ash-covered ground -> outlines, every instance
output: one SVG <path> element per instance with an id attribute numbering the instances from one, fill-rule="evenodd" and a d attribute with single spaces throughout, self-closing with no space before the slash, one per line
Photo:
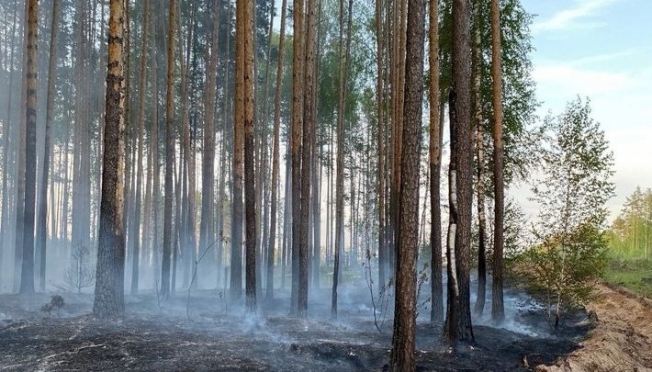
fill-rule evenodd
<path id="1" fill-rule="evenodd" d="M 297 319 L 289 316 L 289 291 L 279 291 L 272 305 L 261 299 L 257 316 L 246 316 L 241 306 L 228 303 L 222 293 L 214 291 L 196 291 L 191 294 L 188 307 L 187 292 L 177 291 L 176 295 L 161 302 L 154 293 L 127 296 L 126 317 L 110 322 L 101 322 L 90 317 L 93 299 L 92 294 L 60 294 L 66 303 L 58 316 L 53 312 L 50 316 L 40 311 L 52 294 L 39 294 L 28 297 L 13 295 L 0 295 L 0 371 L 381 371 L 389 360 L 393 322 L 389 315 L 379 333 L 374 324 L 373 309 L 368 289 L 361 287 L 340 289 L 339 317 L 335 320 L 330 317 L 330 289 L 312 290 L 308 319 Z M 578 348 L 590 327 L 584 313 L 570 320 L 561 335 L 551 336 L 542 310 L 523 294 L 507 293 L 507 309 L 508 321 L 503 329 L 487 326 L 491 303 L 487 303 L 484 318 L 474 320 L 475 345 L 461 348 L 453 354 L 442 339 L 442 325 L 432 325 L 428 323 L 429 310 L 421 307 L 418 321 L 416 357 L 420 371 L 507 371 L 530 370 L 541 364 L 553 364 L 558 358 L 568 355 Z"/>

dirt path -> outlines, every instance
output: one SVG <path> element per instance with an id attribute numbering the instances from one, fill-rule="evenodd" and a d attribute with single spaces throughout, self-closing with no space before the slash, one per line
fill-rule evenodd
<path id="1" fill-rule="evenodd" d="M 560 358 L 554 366 L 540 366 L 536 370 L 553 372 L 561 371 L 565 372 L 572 371 L 652 371 L 652 306 L 648 300 L 638 298 L 634 295 L 612 289 L 604 285 L 597 285 L 597 298 L 586 308 L 589 312 L 594 311 L 598 318 L 597 326 L 589 334 L 588 338 L 580 344 L 581 347 L 567 356 Z"/>

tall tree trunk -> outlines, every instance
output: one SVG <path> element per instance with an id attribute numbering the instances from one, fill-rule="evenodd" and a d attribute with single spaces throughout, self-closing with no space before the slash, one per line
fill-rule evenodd
<path id="1" fill-rule="evenodd" d="M 140 219 L 142 198 L 143 170 L 143 150 L 144 144 L 143 140 L 145 128 L 145 106 L 147 74 L 147 56 L 149 27 L 150 1 L 144 0 L 144 4 L 142 30 L 142 43 L 140 61 L 140 67 L 138 87 L 139 96 L 138 99 L 138 131 L 137 158 L 135 166 L 137 167 L 136 176 L 136 191 L 134 220 L 132 221 L 134 232 L 131 237 L 134 239 L 133 246 L 131 294 L 137 294 L 139 287 L 139 276 L 140 254 L 141 241 L 140 234 Z"/>
<path id="2" fill-rule="evenodd" d="M 26 123 L 25 184 L 23 233 L 21 283 L 19 293 L 23 294 L 34 293 L 34 245 L 36 185 L 36 136 L 37 94 L 37 40 L 38 0 L 29 0 L 28 4 L 29 8 L 27 14 L 27 54 L 25 74 L 26 84 L 26 106 L 25 117 Z"/>
<path id="3" fill-rule="evenodd" d="M 470 74 L 471 70 L 470 49 L 470 8 L 468 0 L 453 0 L 453 51 L 452 55 L 453 69 L 452 73 L 453 79 L 452 89 L 449 98 L 449 103 L 451 134 L 451 167 L 449 172 L 450 206 L 451 214 L 450 218 L 448 255 L 449 263 L 449 284 L 448 307 L 446 326 L 446 337 L 453 346 L 457 341 L 473 342 L 474 338 L 472 328 L 470 310 L 470 257 L 472 190 L 472 161 L 470 102 Z"/>
<path id="4" fill-rule="evenodd" d="M 165 297 L 170 293 L 170 272 L 172 248 L 172 224 L 173 202 L 173 172 L 175 153 L 173 125 L 174 115 L 174 62 L 175 58 L 174 45 L 175 26 L 177 9 L 177 0 L 171 0 L 169 8 L 168 42 L 167 51 L 167 82 L 166 105 L 166 164 L 165 168 L 164 205 L 163 250 L 162 264 L 161 295 Z"/>
<path id="5" fill-rule="evenodd" d="M 302 150 L 301 143 L 303 125 L 304 95 L 304 66 L 305 62 L 304 45 L 305 30 L 304 25 L 305 12 L 304 7 L 304 0 L 294 0 L 293 7 L 293 20 L 294 24 L 293 41 L 293 63 L 292 114 L 291 125 L 292 139 L 291 143 L 292 155 L 292 214 L 293 218 L 292 231 L 292 292 L 291 297 L 292 311 L 293 315 L 301 315 L 299 300 L 300 283 L 301 235 L 302 222 L 300 218 L 301 214 L 301 156 Z"/>
<path id="6" fill-rule="evenodd" d="M 90 57 L 90 37 L 88 33 L 88 11 L 86 2 L 82 2 L 78 14 L 78 24 L 76 32 L 76 50 L 75 72 L 76 76 L 75 89 L 75 139 L 74 156 L 72 218 L 72 249 L 90 249 L 90 240 L 92 219 L 91 212 L 91 154 L 91 126 L 89 114 L 90 105 L 90 81 L 84 77 L 89 75 Z"/>
<path id="7" fill-rule="evenodd" d="M 494 128 L 493 132 L 494 148 L 493 152 L 494 168 L 495 201 L 493 269 L 492 300 L 492 318 L 494 322 L 500 323 L 504 320 L 503 285 L 503 257 L 504 235 L 504 190 L 503 157 L 502 123 L 503 119 L 502 94 L 501 38 L 500 33 L 500 10 L 498 0 L 491 0 L 492 63 L 491 67 L 493 84 L 492 88 L 493 96 Z"/>
<path id="8" fill-rule="evenodd" d="M 203 140 L 202 191 L 202 198 L 200 232 L 200 245 L 201 249 L 206 249 L 212 242 L 215 236 L 214 231 L 215 218 L 213 205 L 214 201 L 214 169 L 215 147 L 215 116 L 218 43 L 219 14 L 217 1 L 213 1 L 212 10 L 212 20 L 210 48 L 210 52 L 206 53 L 207 59 L 206 63 L 207 67 L 205 99 L 206 104 L 205 109 L 204 136 Z"/>
<path id="9" fill-rule="evenodd" d="M 102 185 L 98 255 L 96 275 L 96 282 L 93 315 L 99 318 L 106 318 L 118 316 L 124 313 L 124 273 L 125 243 L 123 231 L 124 151 L 124 143 L 123 80 L 123 0 L 110 0 L 108 63 L 108 70 L 106 86 L 106 105 Z"/>
<path id="10" fill-rule="evenodd" d="M 282 263 L 281 276 L 281 289 L 285 289 L 286 270 L 291 254 L 291 236 L 293 219 L 291 213 L 292 198 L 291 187 L 292 182 L 291 175 L 292 177 L 291 166 L 291 151 L 290 146 L 287 146 L 286 160 L 285 164 L 286 168 L 285 189 L 283 227 L 282 256 L 281 265 Z"/>
<path id="11" fill-rule="evenodd" d="M 60 0 L 53 0 L 51 31 L 48 71 L 46 120 L 45 127 L 44 156 L 41 178 L 41 184 L 38 209 L 38 216 L 39 220 L 37 226 L 36 253 L 39 260 L 39 291 L 45 291 L 46 259 L 47 223 L 47 196 L 50 165 L 51 149 L 51 129 L 54 106 L 54 89 L 56 78 L 57 44 L 59 28 L 58 25 L 58 17 L 60 4 Z"/>
<path id="12" fill-rule="evenodd" d="M 377 79 L 376 85 L 377 101 L 377 123 L 378 129 L 377 133 L 378 165 L 378 226 L 378 256 L 379 260 L 378 275 L 378 292 L 382 291 L 385 286 L 386 279 L 388 274 L 386 245 L 384 237 L 385 225 L 385 206 L 385 163 L 384 142 L 385 136 L 384 132 L 386 123 L 385 119 L 384 98 L 384 80 L 383 75 L 385 51 L 385 41 L 383 35 L 385 26 L 383 20 L 383 0 L 375 0 L 376 34 Z"/>
<path id="13" fill-rule="evenodd" d="M 299 262 L 299 274 L 298 315 L 302 317 L 307 317 L 309 270 L 309 239 L 310 231 L 309 227 L 310 215 L 310 184 L 312 173 L 311 169 L 312 161 L 312 149 L 311 145 L 314 135 L 316 112 L 314 99 L 315 95 L 315 28 L 316 5 L 315 0 L 307 0 L 307 7 L 305 23 L 305 61 L 303 65 L 304 70 L 304 92 L 303 123 L 301 163 L 301 186 L 300 239 Z"/>
<path id="14" fill-rule="evenodd" d="M 243 88 L 245 68 L 244 64 L 245 56 L 244 40 L 246 27 L 242 14 L 245 4 L 240 0 L 237 1 L 236 18 L 236 52 L 235 75 L 235 103 L 234 138 L 233 183 L 233 193 L 232 242 L 231 265 L 231 295 L 232 301 L 240 299 L 242 295 L 242 240 L 243 218 L 243 202 L 244 152 L 244 140 L 245 100 L 245 92 Z"/>
<path id="15" fill-rule="evenodd" d="M 278 192 L 279 164 L 280 138 L 280 113 L 284 55 L 287 0 L 283 0 L 281 7 L 281 18 L 279 42 L 278 53 L 278 60 L 276 76 L 273 130 L 272 180 L 271 189 L 270 231 L 269 236 L 267 271 L 266 298 L 269 302 L 273 299 L 274 277 L 274 265 L 275 259 L 274 255 L 276 239 Z"/>
<path id="16" fill-rule="evenodd" d="M 478 281 L 477 298 L 474 310 L 476 315 L 482 315 L 484 309 L 486 293 L 486 229 L 484 175 L 484 152 L 483 135 L 484 133 L 482 111 L 481 94 L 481 85 L 482 57 L 481 53 L 482 41 L 481 34 L 482 16 L 481 7 L 483 2 L 477 2 L 473 8 L 473 16 L 472 65 L 472 77 L 471 96 L 473 115 L 473 127 L 475 131 L 476 169 L 476 190 L 477 206 L 478 228 Z"/>
<path id="17" fill-rule="evenodd" d="M 14 249 L 14 279 L 13 288 L 15 292 L 19 291 L 21 283 L 21 271 L 23 256 L 24 223 L 25 215 L 25 194 L 26 182 L 25 178 L 26 168 L 26 115 L 19 115 L 19 119 L 20 123 L 17 127 L 17 136 L 19 141 L 17 145 L 16 164 L 15 173 L 16 177 L 14 190 L 15 192 L 15 233 L 14 238 L 15 242 Z M 25 21 L 23 27 L 23 39 L 24 41 L 22 46 L 23 54 L 22 58 L 23 74 L 21 85 L 20 107 L 22 108 L 26 103 L 27 80 L 24 71 L 27 65 L 27 53 L 28 28 Z M 27 20 L 30 2 L 26 0 L 25 4 L 24 19 Z"/>
<path id="18" fill-rule="evenodd" d="M 190 125 L 190 116 L 188 71 L 190 63 L 190 58 L 193 48 L 193 27 L 189 27 L 189 31 L 187 37 L 187 46 L 184 54 L 180 22 L 178 24 L 181 76 L 182 120 L 182 144 L 184 155 L 184 185 L 186 185 L 187 189 L 183 196 L 182 243 L 182 262 L 184 263 L 183 286 L 186 289 L 190 284 L 193 268 L 193 255 L 197 247 L 195 232 L 196 228 L 195 199 L 196 195 L 195 178 L 195 164 L 194 151 L 191 146 Z M 191 25 L 194 26 L 195 18 L 195 7 L 192 3 L 191 16 Z"/>
<path id="19" fill-rule="evenodd" d="M 243 67 L 236 86 L 243 90 L 240 94 L 244 96 L 243 108 L 244 112 L 243 121 L 235 125 L 242 125 L 244 130 L 244 150 L 246 222 L 246 308 L 248 313 L 256 314 L 256 276 L 257 240 L 258 242 L 256 215 L 256 203 L 254 157 L 254 82 L 255 78 L 254 59 L 254 36 L 253 1 L 237 0 L 237 19 L 241 24 L 239 30 L 244 33 L 236 39 L 242 44 L 236 44 L 236 48 L 243 54 Z"/>
<path id="20" fill-rule="evenodd" d="M 7 94 L 6 118 L 3 128 L 3 170 L 2 193 L 2 209 L 0 230 L 1 234 L 0 247 L 0 257 L 6 251 L 9 244 L 10 234 L 9 230 L 11 225 L 9 222 L 10 209 L 8 173 L 10 172 L 9 159 L 11 153 L 9 149 L 11 143 L 10 138 L 13 131 L 12 126 L 12 94 Z M 13 19 L 11 33 L 10 51 L 11 55 L 8 71 L 9 75 L 9 88 L 8 92 L 13 92 L 14 74 L 15 45 L 17 18 L 19 6 L 17 0 L 14 3 Z M 0 289 L 2 284 L 2 279 L 0 276 Z M 0 266 L 3 260 L 0 258 Z"/>
<path id="21" fill-rule="evenodd" d="M 416 332 L 416 304 L 417 300 L 416 285 L 416 265 L 418 250 L 419 212 L 418 214 L 421 139 L 420 141 L 422 109 L 425 27 L 425 2 L 420 0 L 409 0 L 408 15 L 408 24 L 406 37 L 405 96 L 403 115 L 403 127 L 401 161 L 401 172 L 399 228 L 396 262 L 396 293 L 393 337 L 389 371 L 414 371 L 416 366 L 414 356 Z"/>
<path id="22" fill-rule="evenodd" d="M 336 209 L 334 267 L 331 306 L 331 317 L 337 318 L 337 297 L 338 283 L 340 276 L 340 257 L 343 250 L 344 238 L 344 181 L 345 129 L 346 103 L 347 87 L 346 83 L 348 67 L 348 61 L 350 53 L 350 45 L 353 1 L 349 0 L 348 7 L 348 16 L 346 40 L 346 47 L 343 49 L 344 37 L 344 1 L 340 0 L 340 33 L 338 50 L 338 54 L 340 58 L 339 73 L 337 132 L 336 188 Z"/>
<path id="23" fill-rule="evenodd" d="M 444 317 L 443 300 L 442 256 L 441 223 L 441 198 L 440 194 L 441 180 L 441 171 L 442 135 L 440 117 L 440 111 L 443 111 L 443 105 L 440 107 L 439 72 L 439 0 L 429 0 L 429 101 L 430 109 L 429 118 L 430 122 L 429 132 L 430 136 L 429 143 L 430 186 L 431 226 L 430 236 L 431 256 L 431 322 L 442 322 Z"/>

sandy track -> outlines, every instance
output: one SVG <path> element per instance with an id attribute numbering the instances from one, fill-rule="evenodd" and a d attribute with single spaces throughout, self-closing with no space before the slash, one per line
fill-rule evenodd
<path id="1" fill-rule="evenodd" d="M 597 326 L 590 332 L 587 339 L 581 343 L 581 347 L 567 356 L 560 358 L 554 366 L 538 366 L 537 371 L 574 371 L 610 371 L 614 372 L 627 371 L 652 371 L 652 307 L 649 300 L 641 299 L 622 290 L 615 290 L 601 284 L 596 287 L 597 297 L 587 306 L 587 310 L 595 312 L 598 318 Z"/>

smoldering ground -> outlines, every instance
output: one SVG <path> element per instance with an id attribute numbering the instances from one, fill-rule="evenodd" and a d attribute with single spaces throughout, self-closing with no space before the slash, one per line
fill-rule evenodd
<path id="1" fill-rule="evenodd" d="M 45 371 L 235 371 L 381 371 L 388 361 L 391 346 L 392 318 L 389 313 L 380 333 L 374 324 L 370 295 L 364 283 L 347 283 L 339 290 L 339 310 L 337 319 L 330 318 L 330 287 L 311 291 L 308 319 L 299 319 L 289 316 L 289 290 L 278 290 L 273 301 L 260 300 L 257 315 L 246 315 L 242 305 L 230 302 L 221 290 L 196 290 L 191 293 L 189 302 L 185 292 L 178 289 L 175 296 L 162 300 L 152 291 L 126 296 L 126 315 L 118 320 L 103 322 L 91 318 L 92 294 L 62 294 L 66 303 L 59 314 L 47 315 L 39 310 L 49 299 L 49 294 L 38 294 L 28 297 L 13 295 L 0 295 L 0 371 L 40 370 Z M 530 370 L 540 364 L 551 364 L 558 358 L 575 350 L 589 328 L 585 315 L 567 323 L 567 331 L 559 336 L 550 336 L 542 311 L 525 294 L 507 291 L 508 321 L 503 328 L 491 327 L 485 318 L 475 319 L 474 331 L 476 343 L 452 353 L 441 337 L 442 325 L 428 323 L 429 311 L 424 305 L 419 310 L 416 357 L 419 371 L 499 371 Z M 426 296 L 430 288 L 423 286 L 421 296 Z"/>

